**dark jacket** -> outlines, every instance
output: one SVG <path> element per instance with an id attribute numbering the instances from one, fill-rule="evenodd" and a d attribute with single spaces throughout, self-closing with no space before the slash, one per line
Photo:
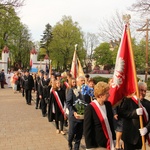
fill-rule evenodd
<path id="1" fill-rule="evenodd" d="M 32 90 L 34 86 L 34 81 L 32 76 L 30 75 L 26 76 L 25 74 L 23 82 L 23 86 L 25 90 Z"/>
<path id="2" fill-rule="evenodd" d="M 39 95 L 42 95 L 42 98 L 47 98 L 48 99 L 50 95 L 50 86 L 49 85 L 50 79 L 44 80 L 44 77 L 41 81 L 40 79 L 39 86 Z"/>
<path id="3" fill-rule="evenodd" d="M 66 103 L 67 107 L 69 110 L 69 120 L 80 122 L 83 120 L 76 119 L 74 116 L 74 112 L 76 112 L 77 111 L 75 107 L 73 105 L 77 99 L 79 99 L 83 100 L 83 97 L 80 91 L 78 91 L 78 96 L 75 95 L 74 90 L 77 88 L 75 87 L 74 87 L 70 89 L 69 90 L 66 97 Z"/>
<path id="4" fill-rule="evenodd" d="M 107 145 L 107 140 L 103 131 L 101 122 L 100 121 L 93 107 L 89 104 L 86 108 L 84 118 L 84 134 L 86 146 L 87 149 L 90 148 L 105 147 L 106 149 Z M 105 104 L 107 115 L 107 116 L 111 130 L 112 134 L 113 141 L 114 140 L 116 139 L 115 134 L 115 132 L 113 124 L 113 113 L 111 105 L 109 101 L 106 101 Z"/>
<path id="5" fill-rule="evenodd" d="M 134 145 L 138 145 L 142 146 L 141 138 L 139 130 L 140 128 L 139 116 L 137 115 L 136 110 L 138 107 L 138 105 L 130 98 L 124 98 L 122 104 L 120 105 L 119 114 L 123 119 L 123 133 L 122 138 L 124 141 L 126 143 Z"/>

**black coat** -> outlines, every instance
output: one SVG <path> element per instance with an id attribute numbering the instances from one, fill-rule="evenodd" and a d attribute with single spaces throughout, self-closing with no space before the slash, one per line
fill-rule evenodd
<path id="1" fill-rule="evenodd" d="M 58 121 L 62 121 L 64 120 L 64 116 L 61 111 L 59 107 L 55 98 L 54 94 L 51 92 L 50 97 L 48 108 L 48 118 L 49 122 L 52 122 L 53 120 Z M 64 105 L 66 101 L 65 94 L 65 89 L 64 91 L 61 87 L 61 89 L 56 91 L 57 92 L 61 102 L 64 108 Z M 53 113 L 53 107 L 52 109 L 53 105 L 55 109 L 55 113 Z"/>
<path id="2" fill-rule="evenodd" d="M 32 76 L 30 75 L 26 76 L 25 74 L 23 82 L 23 86 L 25 90 L 32 90 L 34 86 L 34 81 Z"/>
<path id="3" fill-rule="evenodd" d="M 123 119 L 123 133 L 122 138 L 124 142 L 130 144 L 134 145 L 138 145 L 142 146 L 141 138 L 139 130 L 140 128 L 139 116 L 137 115 L 136 110 L 138 107 L 138 105 L 130 98 L 124 98 L 122 104 L 120 105 L 119 114 Z"/>
<path id="4" fill-rule="evenodd" d="M 44 80 L 44 77 L 39 83 L 39 95 L 42 95 L 42 98 L 47 98 L 48 99 L 50 95 L 50 86 L 49 85 L 50 79 Z"/>
<path id="5" fill-rule="evenodd" d="M 36 79 L 35 84 L 34 82 L 35 86 L 34 84 L 35 90 L 35 91 L 39 92 L 40 90 L 40 83 L 43 78 L 44 77 L 41 77 L 37 76 Z"/>
<path id="6" fill-rule="evenodd" d="M 149 116 L 149 123 L 146 124 L 146 126 L 148 130 L 149 134 L 150 132 L 150 101 L 146 99 L 143 99 L 141 102 L 142 104 L 145 108 L 146 109 Z"/>
<path id="7" fill-rule="evenodd" d="M 84 132 L 86 147 L 88 149 L 90 148 L 105 147 L 106 149 L 107 145 L 107 140 L 103 131 L 101 123 L 93 107 L 89 104 L 86 108 L 84 118 Z M 115 134 L 115 132 L 113 124 L 113 113 L 111 105 L 109 101 L 107 101 L 104 103 L 106 108 L 107 116 L 109 123 L 113 138 L 114 141 L 116 139 Z"/>

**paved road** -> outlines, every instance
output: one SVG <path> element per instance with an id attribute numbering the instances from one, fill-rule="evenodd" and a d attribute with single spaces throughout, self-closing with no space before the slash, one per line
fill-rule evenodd
<path id="1" fill-rule="evenodd" d="M 42 117 L 40 109 L 36 110 L 34 102 L 33 101 L 31 106 L 26 104 L 24 99 L 21 95 L 21 93 L 18 93 L 14 94 L 12 90 L 13 89 L 4 88 L 6 89 L 0 89 L 0 150 L 53 150 L 66 150 L 68 149 L 67 145 L 67 141 L 66 137 L 60 134 L 56 134 L 56 130 L 54 124 L 49 122 L 48 121 L 47 117 Z"/>

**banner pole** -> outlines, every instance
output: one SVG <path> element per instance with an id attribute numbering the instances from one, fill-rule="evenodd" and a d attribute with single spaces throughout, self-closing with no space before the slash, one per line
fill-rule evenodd
<path id="1" fill-rule="evenodd" d="M 128 40 L 131 57 L 134 58 L 130 60 L 132 60 L 132 65 L 134 73 L 134 79 L 136 90 L 136 95 L 138 99 L 139 108 L 140 106 L 139 91 L 138 87 L 137 78 L 135 66 L 134 57 L 133 53 L 131 37 L 129 25 L 129 19 L 132 18 L 128 15 L 126 15 L 125 17 L 124 15 L 124 19 L 126 17 L 127 30 Z M 142 140 L 142 150 L 146 150 L 145 137 L 146 136 L 141 136 Z M 143 120 L 142 115 L 139 116 L 140 128 L 141 128 L 145 127 L 143 125 Z"/>

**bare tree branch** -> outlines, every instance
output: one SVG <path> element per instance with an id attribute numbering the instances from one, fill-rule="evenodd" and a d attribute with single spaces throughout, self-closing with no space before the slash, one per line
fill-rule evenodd
<path id="1" fill-rule="evenodd" d="M 142 15 L 149 15 L 150 11 L 150 0 L 137 0 L 137 2 L 133 4 L 131 8 L 129 9 L 136 12 L 138 12 Z"/>
<path id="2" fill-rule="evenodd" d="M 25 0 L 0 0 L 0 9 L 4 9 L 8 6 L 11 6 L 15 8 L 19 8 L 19 7 L 23 6 Z"/>

